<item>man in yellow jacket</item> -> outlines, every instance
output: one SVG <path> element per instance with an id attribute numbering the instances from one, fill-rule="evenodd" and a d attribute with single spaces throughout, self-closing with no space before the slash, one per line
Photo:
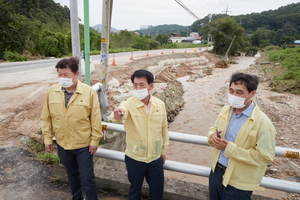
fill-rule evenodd
<path id="1" fill-rule="evenodd" d="M 97 200 L 97 191 L 93 167 L 93 155 L 97 150 L 99 141 L 103 136 L 101 129 L 101 121 L 100 106 L 98 101 L 98 97 L 95 91 L 89 86 L 80 82 L 77 78 L 79 73 L 78 69 L 79 65 L 79 60 L 74 57 L 59 60 L 56 66 L 58 74 L 58 79 L 59 83 L 50 87 L 45 102 L 40 119 L 40 124 L 44 138 L 45 148 L 47 152 L 53 152 L 53 132 L 56 139 L 60 160 L 65 167 L 67 172 L 73 200 L 82 200 L 83 196 L 81 189 L 81 185 L 83 186 L 88 200 Z"/>
<path id="2" fill-rule="evenodd" d="M 212 158 L 212 169 L 209 178 L 209 192 L 211 200 L 238 200 L 236 199 L 250 200 L 253 190 L 259 190 L 264 189 L 259 186 L 265 172 L 267 165 L 274 160 L 275 152 L 275 137 L 276 131 L 270 119 L 261 111 L 256 103 L 250 100 L 255 96 L 259 80 L 257 76 L 243 73 L 236 73 L 232 75 L 230 82 L 228 98 L 229 106 L 224 106 L 213 126 L 209 128 L 208 138 L 209 144 L 214 147 Z"/>
<path id="3" fill-rule="evenodd" d="M 154 88 L 153 84 L 154 78 L 152 73 L 146 70 L 136 70 L 131 77 L 131 80 L 134 86 L 134 96 L 122 102 L 119 107 L 115 109 L 110 118 L 120 122 L 123 121 L 126 132 L 126 140 L 125 161 L 127 169 L 129 182 L 130 181 L 129 200 L 141 200 L 141 191 L 144 178 L 145 178 L 149 186 L 150 199 L 157 200 L 163 200 L 164 178 L 163 165 L 166 159 L 166 148 L 169 143 L 167 116 L 164 102 L 148 93 Z"/>

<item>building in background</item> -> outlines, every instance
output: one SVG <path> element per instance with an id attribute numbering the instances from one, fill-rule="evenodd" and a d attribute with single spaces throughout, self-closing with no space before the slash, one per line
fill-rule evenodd
<path id="1" fill-rule="evenodd" d="M 181 42 L 185 43 L 189 43 L 200 44 L 201 42 L 201 36 L 200 38 L 199 33 L 195 32 L 191 32 L 189 36 L 190 37 L 181 37 L 181 34 L 179 33 L 170 33 L 170 39 L 172 42 L 173 43 L 181 43 Z"/>
<path id="2" fill-rule="evenodd" d="M 140 25 L 140 30 L 149 29 L 147 28 L 152 28 L 154 26 L 152 25 Z"/>

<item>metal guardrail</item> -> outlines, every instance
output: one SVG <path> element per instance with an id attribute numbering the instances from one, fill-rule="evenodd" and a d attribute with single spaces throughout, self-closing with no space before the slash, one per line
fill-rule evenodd
<path id="1" fill-rule="evenodd" d="M 211 169 L 210 167 L 173 161 L 167 159 L 163 169 L 184 173 L 208 177 Z M 272 189 L 300 194 L 300 183 L 296 182 L 283 180 L 267 177 L 263 177 L 262 181 L 260 186 Z M 207 137 L 174 132 L 169 132 L 170 139 L 176 141 L 184 142 L 187 143 L 198 144 L 202 145 L 209 146 L 207 142 Z M 94 155 L 101 157 L 120 161 L 124 161 L 125 154 L 122 152 L 112 150 L 104 149 L 99 148 Z M 299 159 L 300 150 L 280 147 L 276 147 L 276 157 L 285 157 L 290 158 Z M 125 133 L 123 125 L 104 122 L 102 122 L 102 126 L 103 130 L 121 132 Z"/>
<path id="2" fill-rule="evenodd" d="M 189 134 L 183 133 L 173 132 L 169 131 L 169 134 L 170 140 L 188 143 L 203 145 L 205 146 L 209 146 L 206 136 L 202 136 Z M 275 151 L 275 156 L 280 157 L 284 157 L 288 158 L 299 159 L 300 157 L 300 150 L 296 149 L 286 148 L 276 146 Z M 102 126 L 103 130 L 108 130 L 125 133 L 125 130 L 123 126 L 124 125 L 111 123 L 104 122 L 102 122 Z"/>

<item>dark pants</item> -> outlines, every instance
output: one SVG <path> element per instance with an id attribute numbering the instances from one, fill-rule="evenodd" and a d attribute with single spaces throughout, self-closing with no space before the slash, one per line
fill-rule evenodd
<path id="1" fill-rule="evenodd" d="M 141 194 L 142 186 L 144 178 L 145 177 L 147 182 L 149 186 L 150 200 L 162 200 L 163 198 L 164 182 L 164 174 L 162 162 L 162 159 L 160 158 L 156 160 L 149 163 L 141 162 L 135 160 L 125 155 L 125 161 L 127 169 L 128 177 L 130 183 L 129 200 L 141 200 Z"/>
<path id="2" fill-rule="evenodd" d="M 209 190 L 210 200 L 251 200 L 251 196 L 253 191 L 249 191 L 241 190 L 229 185 L 226 186 L 228 187 L 224 187 L 222 183 L 223 179 L 224 171 L 216 167 L 214 172 L 212 171 L 210 172 L 209 179 Z"/>
<path id="3" fill-rule="evenodd" d="M 94 172 L 93 165 L 93 156 L 89 152 L 89 147 L 86 147 L 78 149 L 70 150 L 66 150 L 58 145 L 58 154 L 62 163 L 65 167 L 68 175 L 68 178 L 73 198 L 74 199 L 84 199 L 81 190 L 81 184 L 84 189 L 86 194 L 87 200 L 97 200 L 97 191 Z"/>

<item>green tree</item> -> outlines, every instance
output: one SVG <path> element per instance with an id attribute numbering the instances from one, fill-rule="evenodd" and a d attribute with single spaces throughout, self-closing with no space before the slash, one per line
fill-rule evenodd
<path id="1" fill-rule="evenodd" d="M 144 36 L 136 38 L 134 42 L 132 43 L 131 47 L 135 49 L 145 50 L 149 50 L 150 48 L 150 41 L 152 40 Z"/>
<path id="2" fill-rule="evenodd" d="M 100 46 L 101 34 L 99 33 L 95 30 L 91 28 L 90 29 L 90 49 L 93 50 L 99 50 L 100 52 Z"/>
<path id="3" fill-rule="evenodd" d="M 138 36 L 135 35 L 135 33 L 125 30 L 122 30 L 118 33 L 111 33 L 110 36 L 110 47 L 113 48 L 130 48 L 130 46 L 132 43 Z"/>
<path id="4" fill-rule="evenodd" d="M 290 21 L 289 21 L 285 23 L 282 28 L 283 32 L 288 36 L 293 36 L 297 34 L 297 29 L 295 24 Z"/>
<path id="5" fill-rule="evenodd" d="M 22 53 L 25 48 L 25 43 L 27 36 L 28 32 L 28 28 L 25 23 L 26 19 L 27 18 L 14 12 L 13 7 L 11 3 L 4 2 L 3 0 L 0 0 L 0 8 L 1 6 L 0 13 L 1 18 L 0 23 L 0 59 L 2 59 L 6 50 L 7 51 Z"/>
<path id="6" fill-rule="evenodd" d="M 294 36 L 283 36 L 282 39 L 282 43 L 286 45 L 288 45 L 293 44 L 296 39 Z"/>
<path id="7" fill-rule="evenodd" d="M 252 37 L 252 43 L 254 46 L 263 47 L 267 46 L 273 43 L 275 43 L 275 40 L 276 32 L 268 29 L 258 28 L 254 33 Z"/>
<path id="8" fill-rule="evenodd" d="M 213 41 L 214 45 L 213 52 L 220 55 L 225 55 L 229 47 L 233 37 L 236 36 L 236 37 L 230 49 L 229 54 L 230 55 L 234 55 L 236 51 L 242 50 L 244 48 L 243 45 L 243 36 L 244 28 L 243 28 L 236 22 L 234 18 L 228 16 L 214 20 L 209 23 L 209 25 L 205 25 L 203 28 L 203 32 L 206 34 L 211 34 L 212 36 Z"/>
<path id="9" fill-rule="evenodd" d="M 38 52 L 42 55 L 47 56 L 51 56 L 60 57 L 64 55 L 67 55 L 70 51 L 69 47 L 68 49 L 68 44 L 69 44 L 67 40 L 68 38 L 67 36 L 61 33 L 55 32 L 51 32 L 47 30 L 45 30 L 41 35 L 40 42 L 39 46 L 37 48 Z"/>
<path id="10" fill-rule="evenodd" d="M 169 35 L 165 34 L 158 34 L 155 39 L 160 43 L 160 45 L 166 44 L 171 42 L 170 37 Z"/>

